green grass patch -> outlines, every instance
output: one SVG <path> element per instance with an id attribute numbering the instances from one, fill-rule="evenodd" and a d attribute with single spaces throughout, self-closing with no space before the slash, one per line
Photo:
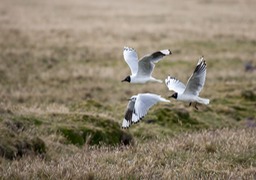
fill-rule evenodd
<path id="1" fill-rule="evenodd" d="M 90 144 L 91 145 L 97 145 L 101 144 L 114 145 L 121 144 L 123 141 L 123 137 L 125 136 L 129 136 L 129 134 L 122 130 L 120 126 L 117 122 L 97 116 L 97 117 L 89 115 L 83 115 L 79 116 L 80 115 L 71 118 L 75 121 L 80 121 L 79 126 L 70 126 L 62 125 L 64 126 L 59 126 L 59 130 L 63 136 L 67 138 L 68 142 L 76 145 L 80 146 L 86 143 Z"/>
<path id="2" fill-rule="evenodd" d="M 160 126 L 167 127 L 173 130 L 192 129 L 197 129 L 206 128 L 205 124 L 203 122 L 201 123 L 195 118 L 191 117 L 189 111 L 188 111 L 185 109 L 161 108 L 162 109 L 157 109 L 154 113 L 157 119 L 156 118 L 156 123 L 160 125 Z"/>

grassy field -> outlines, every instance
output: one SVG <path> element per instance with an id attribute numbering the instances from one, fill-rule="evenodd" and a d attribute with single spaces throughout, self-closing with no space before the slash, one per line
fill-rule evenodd
<path id="1" fill-rule="evenodd" d="M 93 1 L 81 0 L 32 1 L 2 0 L 0 8 L 0 113 L 0 179 L 256 179 L 256 72 L 245 72 L 244 64 L 250 61 L 256 66 L 256 19 L 255 2 L 251 0 L 215 0 L 192 0 L 187 2 L 168 0 L 132 1 L 104 0 Z M 211 100 L 210 105 L 206 106 L 200 105 L 198 111 L 184 103 L 171 100 L 170 104 L 159 104 L 153 107 L 142 121 L 127 130 L 120 129 L 128 98 L 137 93 L 149 92 L 159 94 L 166 99 L 171 93 L 164 84 L 155 84 L 135 85 L 121 82 L 130 72 L 122 56 L 123 46 L 129 46 L 136 49 L 140 57 L 157 50 L 169 48 L 173 54 L 158 63 L 154 72 L 154 77 L 164 80 L 169 74 L 185 82 L 193 71 L 199 57 L 204 55 L 208 67 L 205 87 L 200 95 Z M 128 142 L 130 146 L 124 146 L 123 142 Z"/>

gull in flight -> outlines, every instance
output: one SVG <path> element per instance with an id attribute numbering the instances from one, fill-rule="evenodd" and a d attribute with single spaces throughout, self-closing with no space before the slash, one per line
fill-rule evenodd
<path id="1" fill-rule="evenodd" d="M 169 90 L 171 90 L 175 92 L 171 97 L 181 101 L 187 102 L 191 103 L 188 105 L 191 105 L 192 101 L 194 103 L 195 101 L 195 108 L 198 109 L 196 105 L 196 103 L 207 104 L 209 104 L 210 100 L 208 99 L 203 98 L 199 97 L 199 94 L 203 87 L 205 82 L 206 74 L 206 63 L 204 59 L 204 57 L 201 57 L 198 62 L 196 67 L 193 73 L 190 78 L 189 78 L 187 83 L 186 86 L 180 81 L 177 79 L 173 77 L 168 76 L 165 80 L 166 86 L 167 86 Z"/>
<path id="2" fill-rule="evenodd" d="M 153 82 L 157 82 L 162 83 L 162 81 L 151 76 L 154 69 L 156 63 L 161 60 L 164 56 L 170 55 L 172 54 L 170 50 L 169 49 L 157 51 L 151 54 L 147 55 L 143 57 L 139 60 L 136 52 L 133 48 L 125 47 L 124 48 L 123 53 L 124 59 L 130 68 L 132 74 L 131 75 L 126 77 L 122 82 L 126 81 L 130 83 L 140 83 Z"/>
<path id="3" fill-rule="evenodd" d="M 148 93 L 142 93 L 144 94 L 140 94 L 132 96 L 129 100 L 129 102 L 127 106 L 127 109 L 125 113 L 125 116 L 122 123 L 122 128 L 129 128 L 129 127 L 131 124 L 139 122 L 147 113 L 149 109 L 150 108 L 154 105 L 159 102 L 170 102 L 170 101 L 163 98 L 159 95 Z"/>

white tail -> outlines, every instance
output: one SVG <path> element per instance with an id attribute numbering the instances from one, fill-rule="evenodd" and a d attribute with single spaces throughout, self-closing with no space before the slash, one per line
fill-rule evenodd
<path id="1" fill-rule="evenodd" d="M 164 98 L 160 97 L 160 101 L 165 102 L 169 102 L 171 101 Z"/>
<path id="2" fill-rule="evenodd" d="M 155 79 L 154 77 L 150 77 L 150 80 L 148 81 L 153 82 L 163 83 L 163 81 L 159 79 Z"/>
<path id="3" fill-rule="evenodd" d="M 209 104 L 210 100 L 208 99 L 198 97 L 197 102 L 202 104 L 206 104 L 205 105 Z"/>

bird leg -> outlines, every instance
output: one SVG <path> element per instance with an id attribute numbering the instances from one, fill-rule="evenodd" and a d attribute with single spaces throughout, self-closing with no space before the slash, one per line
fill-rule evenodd
<path id="1" fill-rule="evenodd" d="M 192 104 L 192 103 L 191 101 L 189 104 L 189 108 Z"/>
<path id="2" fill-rule="evenodd" d="M 196 110 L 198 110 L 197 103 L 195 103 L 195 106 L 194 106 Z"/>

